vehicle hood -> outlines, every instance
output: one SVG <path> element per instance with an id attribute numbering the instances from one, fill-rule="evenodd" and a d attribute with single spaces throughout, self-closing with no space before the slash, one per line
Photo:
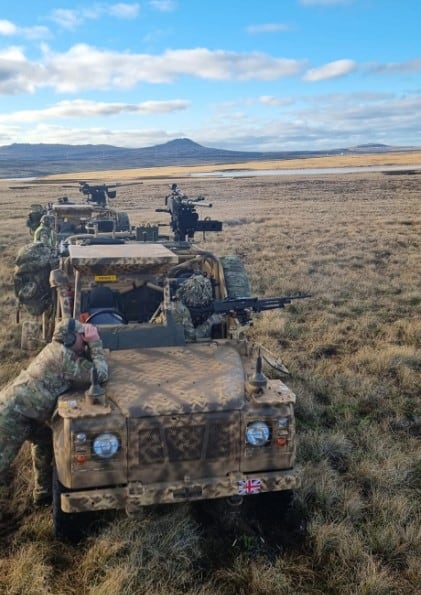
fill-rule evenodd
<path id="1" fill-rule="evenodd" d="M 185 345 L 181 347 L 166 347 L 112 351 L 107 354 L 109 365 L 109 380 L 104 388 L 109 399 L 114 402 L 123 414 L 128 417 L 142 417 L 241 409 L 244 403 L 245 372 L 239 353 L 231 346 L 213 342 L 209 343 Z"/>

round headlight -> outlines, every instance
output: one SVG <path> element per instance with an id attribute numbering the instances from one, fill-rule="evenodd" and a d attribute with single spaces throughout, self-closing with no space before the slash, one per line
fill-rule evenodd
<path id="1" fill-rule="evenodd" d="M 108 433 L 104 433 L 97 436 L 94 440 L 92 446 L 94 452 L 98 457 L 103 458 L 109 458 L 116 454 L 119 448 L 119 442 L 118 438 L 114 434 Z"/>
<path id="2" fill-rule="evenodd" d="M 270 431 L 268 425 L 264 422 L 260 421 L 256 421 L 251 423 L 247 425 L 246 435 L 247 441 L 250 445 L 255 446 L 261 446 L 265 445 L 268 441 L 270 437 Z"/>
<path id="3" fill-rule="evenodd" d="M 75 436 L 74 440 L 75 440 L 76 443 L 85 443 L 87 440 L 87 434 L 84 432 L 78 432 Z"/>
<path id="4" fill-rule="evenodd" d="M 287 417 L 282 417 L 278 419 L 278 427 L 281 428 L 287 428 L 289 425 L 289 418 Z"/>

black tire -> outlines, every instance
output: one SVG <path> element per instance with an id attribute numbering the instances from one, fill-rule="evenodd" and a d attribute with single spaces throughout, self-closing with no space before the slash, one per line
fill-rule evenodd
<path id="1" fill-rule="evenodd" d="M 88 533 L 90 527 L 95 519 L 94 514 L 90 512 L 74 513 L 66 513 L 61 510 L 61 494 L 72 491 L 64 488 L 58 479 L 56 468 L 53 468 L 52 493 L 52 503 L 53 525 L 55 537 L 60 540 L 75 543 L 81 541 Z"/>
<path id="2" fill-rule="evenodd" d="M 245 297 L 251 296 L 251 291 L 248 276 L 243 263 L 239 257 L 235 255 L 231 255 L 229 256 L 225 256 L 220 258 L 224 273 L 226 289 L 227 289 L 228 297 L 232 298 Z"/>
<path id="3" fill-rule="evenodd" d="M 298 546 L 305 540 L 307 533 L 307 526 L 306 519 L 300 507 L 294 506 L 294 492 L 290 490 L 276 492 L 264 493 L 245 498 L 245 510 L 249 519 L 253 519 L 254 524 L 259 527 L 265 536 L 265 541 L 269 544 L 279 547 L 287 547 Z"/>
<path id="4" fill-rule="evenodd" d="M 117 218 L 116 225 L 117 231 L 130 231 L 131 228 L 128 214 L 125 212 L 117 212 Z"/>

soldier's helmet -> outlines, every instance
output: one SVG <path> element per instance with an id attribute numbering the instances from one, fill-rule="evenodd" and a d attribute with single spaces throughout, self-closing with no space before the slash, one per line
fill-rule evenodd
<path id="1" fill-rule="evenodd" d="M 200 274 L 195 274 L 188 278 L 178 289 L 175 296 L 182 301 L 187 306 L 195 307 L 208 305 L 213 300 L 213 289 L 210 279 Z"/>
<path id="2" fill-rule="evenodd" d="M 51 217 L 47 215 L 43 215 L 40 220 L 40 223 L 49 226 L 51 226 Z"/>
<path id="3" fill-rule="evenodd" d="M 56 325 L 53 335 L 53 340 L 62 343 L 67 346 L 71 346 L 75 342 L 77 333 L 84 333 L 84 328 L 83 324 L 76 320 L 71 318 L 65 318 Z"/>

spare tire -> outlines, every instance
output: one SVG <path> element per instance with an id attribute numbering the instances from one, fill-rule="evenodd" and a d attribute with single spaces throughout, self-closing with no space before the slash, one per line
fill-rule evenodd
<path id="1" fill-rule="evenodd" d="M 116 227 L 117 231 L 130 231 L 130 223 L 128 214 L 125 212 L 117 212 L 117 214 Z"/>
<path id="2" fill-rule="evenodd" d="M 232 298 L 243 297 L 249 297 L 251 294 L 250 284 L 246 270 L 242 261 L 237 255 L 228 255 L 220 258 L 223 269 L 225 280 L 225 284 L 228 297 Z"/>

